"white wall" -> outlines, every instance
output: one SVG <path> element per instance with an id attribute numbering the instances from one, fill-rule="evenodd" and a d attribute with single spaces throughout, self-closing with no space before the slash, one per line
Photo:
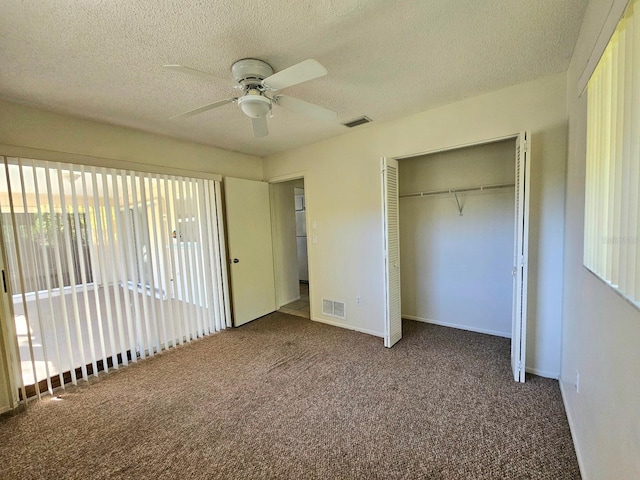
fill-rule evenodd
<path id="1" fill-rule="evenodd" d="M 577 83 L 612 4 L 619 3 L 613 0 L 591 0 L 567 75 L 568 109 L 570 114 L 565 235 L 563 338 L 561 384 L 584 479 L 623 479 L 640 478 L 640 383 L 637 376 L 640 371 L 640 312 L 582 266 L 583 250 L 585 158 L 586 135 L 586 95 L 578 98 Z M 579 394 L 574 387 L 576 371 L 580 373 Z"/>
<path id="2" fill-rule="evenodd" d="M 39 109 L 0 100 L 0 154 L 14 155 L 47 160 L 93 163 L 109 167 L 159 171 L 163 168 L 180 169 L 195 175 L 199 173 L 212 173 L 250 179 L 262 179 L 262 160 L 257 157 L 224 150 L 131 129 L 54 113 Z"/>
<path id="3" fill-rule="evenodd" d="M 514 214 L 515 187 L 482 192 L 459 193 L 458 197 L 464 211 L 461 217 L 454 194 L 420 197 L 400 197 L 400 250 L 403 317 L 511 338 L 512 323 Z M 484 185 L 513 184 L 515 175 L 515 140 L 504 141 L 400 160 L 399 165 L 399 194 Z"/>
<path id="4" fill-rule="evenodd" d="M 296 234 L 296 222 L 294 196 L 294 181 L 270 184 L 270 192 L 274 264 L 276 299 L 276 307 L 279 308 L 300 298 L 300 294 L 298 278 L 298 264 Z"/>
<path id="5" fill-rule="evenodd" d="M 312 314 L 313 319 L 332 323 L 382 336 L 384 310 L 380 168 L 380 156 L 398 157 L 512 135 L 529 128 L 532 134 L 532 167 L 529 311 L 527 366 L 537 372 L 551 377 L 559 375 L 560 354 L 564 184 L 566 157 L 566 75 L 559 74 L 472 98 L 386 123 L 358 127 L 342 136 L 268 157 L 265 161 L 265 179 L 304 172 L 308 224 L 316 223 L 317 228 L 308 230 L 308 235 L 317 235 L 317 244 L 311 243 L 309 252 Z M 321 298 L 346 301 L 347 318 L 344 322 L 321 315 Z M 355 301 L 359 295 L 363 305 L 357 306 Z"/>

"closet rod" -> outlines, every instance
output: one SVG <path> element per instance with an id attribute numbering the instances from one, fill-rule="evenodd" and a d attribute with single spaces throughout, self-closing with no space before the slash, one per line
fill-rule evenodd
<path id="1" fill-rule="evenodd" d="M 419 192 L 403 194 L 398 195 L 400 198 L 409 197 L 423 197 L 436 195 L 449 194 L 453 194 L 465 192 L 490 190 L 513 187 L 515 186 L 515 183 L 506 183 L 504 184 L 483 185 L 481 186 L 465 187 L 452 189 L 436 190 L 424 192 Z"/>

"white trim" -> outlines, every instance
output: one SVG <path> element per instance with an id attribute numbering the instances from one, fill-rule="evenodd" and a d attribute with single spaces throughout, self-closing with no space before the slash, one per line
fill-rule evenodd
<path id="1" fill-rule="evenodd" d="M 577 440 L 577 435 L 575 431 L 575 424 L 572 418 L 571 410 L 568 403 L 562 379 L 559 379 L 559 385 L 562 399 L 572 439 L 578 463 L 581 476 L 582 480 L 587 480 L 588 477 L 582 455 Z"/>
<path id="2" fill-rule="evenodd" d="M 377 337 L 384 338 L 384 333 L 358 327 L 341 322 L 334 321 L 316 317 L 312 317 L 311 320 L 316 322 L 325 324 L 358 332 L 363 333 Z"/>
<path id="3" fill-rule="evenodd" d="M 304 181 L 305 175 L 305 171 L 298 171 L 300 172 L 295 172 L 287 174 L 279 175 L 265 179 L 263 180 L 268 183 L 281 183 L 294 180 L 303 179 Z"/>
<path id="4" fill-rule="evenodd" d="M 478 333 L 485 334 L 507 338 L 511 338 L 510 333 L 501 332 L 492 330 L 479 328 L 470 326 L 434 320 L 415 316 L 402 314 L 402 318 L 431 324 L 463 330 L 470 331 Z"/>
<path id="5" fill-rule="evenodd" d="M 577 83 L 577 91 L 578 97 L 582 96 L 586 89 L 587 85 L 605 50 L 614 32 L 628 5 L 630 0 L 612 0 L 611 6 L 597 38 L 594 43 L 593 47 Z"/>
<path id="6" fill-rule="evenodd" d="M 51 291 L 51 295 L 49 295 L 48 290 L 41 290 L 37 292 L 41 298 L 56 297 L 60 296 L 60 288 L 52 288 Z M 36 299 L 36 291 L 32 292 L 28 292 L 24 294 L 26 301 L 32 301 Z M 89 290 L 93 290 L 96 288 L 103 288 L 103 285 L 96 286 L 92 281 L 91 283 L 87 283 L 87 287 Z M 13 302 L 19 301 L 23 298 L 21 293 L 17 294 L 13 294 L 12 297 Z M 65 296 L 71 292 L 71 286 L 66 286 L 62 289 Z M 77 284 L 76 287 L 81 287 L 81 284 Z"/>
<path id="7" fill-rule="evenodd" d="M 394 157 L 389 157 L 396 160 L 400 160 L 413 158 L 421 156 L 445 152 L 455 150 L 488 144 L 499 142 L 511 139 L 515 139 L 519 137 L 520 133 L 516 133 L 503 136 L 461 144 L 436 148 L 431 150 Z"/>
<path id="8" fill-rule="evenodd" d="M 624 300 L 624 301 L 637 310 L 640 310 L 640 302 L 637 302 L 628 296 L 621 290 L 616 286 L 602 276 L 597 273 L 583 263 L 583 267 L 585 268 L 587 272 L 594 276 L 597 280 L 605 284 L 611 291 Z"/>
<path id="9" fill-rule="evenodd" d="M 300 300 L 300 295 L 297 296 L 288 300 L 286 300 L 282 303 L 278 305 L 277 304 L 277 309 L 279 309 L 284 306 L 296 301 Z"/>
<path id="10" fill-rule="evenodd" d="M 542 377 L 547 378 L 558 380 L 559 378 L 559 374 L 558 372 L 554 372 L 542 370 L 530 367 L 526 367 L 525 372 Z"/>

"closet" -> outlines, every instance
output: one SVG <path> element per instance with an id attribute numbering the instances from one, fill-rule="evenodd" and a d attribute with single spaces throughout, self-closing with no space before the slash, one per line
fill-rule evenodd
<path id="1" fill-rule="evenodd" d="M 398 163 L 398 175 L 402 317 L 446 326 L 506 337 L 512 337 L 513 299 L 515 173 L 516 139 L 512 139 L 402 159 Z"/>

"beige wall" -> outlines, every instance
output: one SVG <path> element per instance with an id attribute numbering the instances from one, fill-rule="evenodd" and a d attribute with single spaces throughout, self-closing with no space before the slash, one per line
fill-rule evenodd
<path id="1" fill-rule="evenodd" d="M 383 274 L 380 169 L 380 156 L 397 157 L 509 136 L 527 129 L 532 133 L 532 168 L 529 315 L 527 365 L 538 373 L 552 377 L 559 375 L 560 355 L 564 182 L 566 158 L 566 75 L 560 74 L 469 99 L 390 122 L 359 127 L 339 137 L 265 158 L 265 180 L 304 171 L 308 224 L 317 228 L 308 230 L 308 235 L 317 237 L 317 243 L 310 242 L 309 256 L 312 291 L 312 318 L 381 336 L 383 332 Z M 321 315 L 321 298 L 346 301 L 346 322 Z M 356 297 L 361 297 L 362 305 L 356 305 Z"/>
<path id="2" fill-rule="evenodd" d="M 577 83 L 612 4 L 621 3 L 613 0 L 592 0 L 589 5 L 567 77 L 568 106 L 570 116 L 566 206 L 562 369 L 561 384 L 584 479 L 623 479 L 640 478 L 640 412 L 640 383 L 637 376 L 640 371 L 640 312 L 583 267 L 584 190 L 586 133 L 586 94 L 579 98 Z M 574 387 L 576 371 L 580 373 L 579 394 Z"/>
<path id="3" fill-rule="evenodd" d="M 151 134 L 140 131 L 53 113 L 43 110 L 0 100 L 0 154 L 17 155 L 46 160 L 88 162 L 119 168 L 159 171 L 167 168 L 184 170 L 186 174 L 211 173 L 251 179 L 262 179 L 262 163 L 261 158 L 179 140 L 168 137 Z"/>
<path id="4" fill-rule="evenodd" d="M 279 308 L 300 298 L 300 293 L 298 277 L 298 265 L 296 235 L 296 225 L 294 191 L 297 180 L 269 185 L 270 190 L 274 267 L 276 298 L 276 307 Z"/>

